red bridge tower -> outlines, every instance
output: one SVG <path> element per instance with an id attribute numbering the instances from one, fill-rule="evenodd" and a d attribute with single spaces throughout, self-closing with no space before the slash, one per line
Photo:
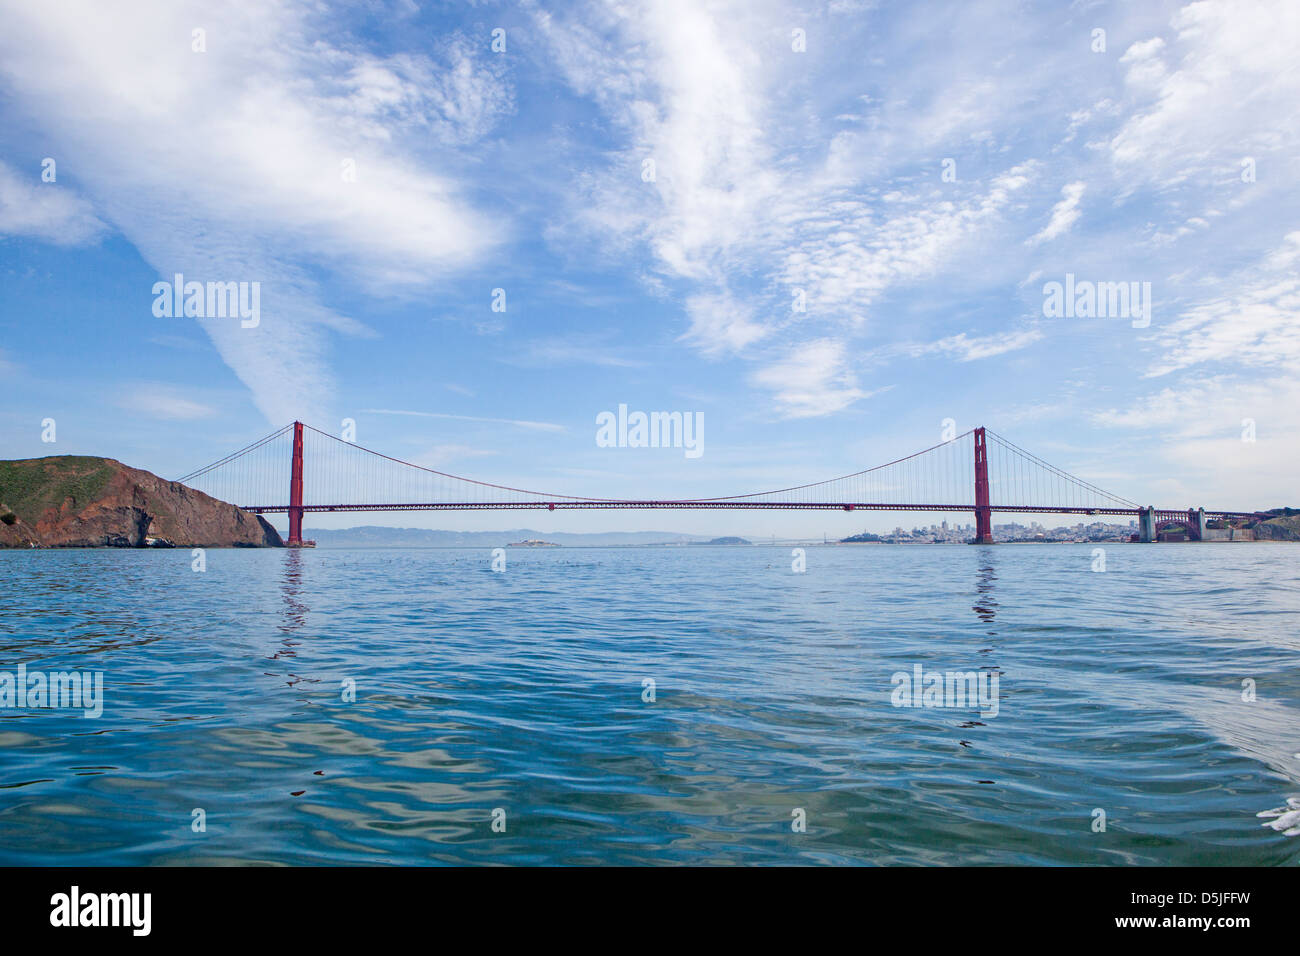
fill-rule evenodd
<path id="1" fill-rule="evenodd" d="M 290 491 L 290 501 L 288 510 L 289 522 L 289 537 L 286 543 L 290 547 L 301 547 L 303 543 L 302 538 L 303 494 L 303 423 L 294 421 Z"/>
<path id="2" fill-rule="evenodd" d="M 976 544 L 994 544 L 992 531 L 985 429 L 982 425 L 974 430 L 975 490 Z"/>

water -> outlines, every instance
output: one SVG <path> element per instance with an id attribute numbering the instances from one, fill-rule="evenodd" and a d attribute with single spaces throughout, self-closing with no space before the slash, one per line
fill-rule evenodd
<path id="1" fill-rule="evenodd" d="M 1109 545 L 1105 573 L 1092 573 L 1092 546 L 808 548 L 806 574 L 792 574 L 789 548 L 510 549 L 506 573 L 492 573 L 488 550 L 207 551 L 207 572 L 193 573 L 189 551 L 0 551 L 0 669 L 103 671 L 105 707 L 98 720 L 65 711 L 0 709 L 0 862 L 11 864 L 635 863 L 1297 864 L 1300 839 L 1264 826 L 1258 815 L 1300 794 L 1300 547 L 1284 545 Z M 892 674 L 922 668 L 999 674 L 998 715 L 986 719 L 970 709 L 892 707 Z M 1257 700 L 1243 701 L 1243 679 L 1255 680 Z M 505 833 L 492 830 L 495 809 L 504 810 Z M 195 809 L 205 812 L 206 831 L 194 832 Z M 792 832 L 802 809 L 808 830 Z"/>

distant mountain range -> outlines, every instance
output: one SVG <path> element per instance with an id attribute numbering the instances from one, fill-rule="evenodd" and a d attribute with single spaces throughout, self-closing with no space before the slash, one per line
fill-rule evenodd
<path id="1" fill-rule="evenodd" d="M 372 547 L 377 548 L 422 547 L 501 547 L 527 540 L 543 540 L 564 546 L 622 546 L 708 543 L 714 539 L 709 536 L 662 532 L 565 533 L 522 528 L 502 531 L 458 531 L 372 526 L 363 526 L 345 529 L 304 529 L 304 537 L 314 539 L 318 548 Z"/>

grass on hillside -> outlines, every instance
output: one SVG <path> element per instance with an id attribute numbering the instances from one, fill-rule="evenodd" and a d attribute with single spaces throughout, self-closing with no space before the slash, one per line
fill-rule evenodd
<path id="1" fill-rule="evenodd" d="M 6 510 L 33 524 L 46 509 L 59 506 L 69 499 L 79 508 L 100 497 L 113 472 L 113 467 L 105 459 L 86 456 L 60 456 L 51 458 L 14 461 L 0 461 L 0 501 Z"/>

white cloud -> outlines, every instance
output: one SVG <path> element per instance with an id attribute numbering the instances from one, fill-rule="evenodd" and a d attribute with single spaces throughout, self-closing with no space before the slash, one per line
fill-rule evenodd
<path id="1" fill-rule="evenodd" d="M 1300 406 L 1300 382 L 1293 373 L 1300 359 L 1300 231 L 1288 233 L 1274 251 L 1227 275 L 1197 275 L 1194 296 L 1173 321 L 1152 330 L 1145 355 L 1147 378 L 1171 382 L 1128 403 L 1091 412 L 1095 424 L 1147 435 L 1142 464 L 1154 471 L 1153 485 L 1162 497 L 1230 508 L 1252 508 L 1294 504 L 1294 476 L 1300 469 L 1300 447 L 1291 435 L 1295 409 Z M 1256 440 L 1243 441 L 1248 424 Z"/>
<path id="2" fill-rule="evenodd" d="M 1043 339 L 1044 335 L 1040 329 L 1031 328 L 1023 330 L 985 336 L 968 337 L 966 333 L 962 333 L 942 339 L 922 351 L 933 351 L 948 354 L 956 357 L 958 361 L 967 362 L 996 356 L 1024 348 Z"/>
<path id="3" fill-rule="evenodd" d="M 1300 358 L 1300 231 L 1290 232 L 1276 250 L 1261 261 L 1216 283 L 1230 290 L 1187 307 L 1175 320 L 1160 329 L 1155 339 L 1155 353 L 1146 377 L 1157 377 L 1201 364 L 1214 363 L 1224 366 L 1275 367 L 1293 375 Z"/>
<path id="4" fill-rule="evenodd" d="M 194 399 L 191 393 L 178 387 L 159 383 L 142 383 L 131 387 L 118 396 L 116 404 L 124 409 L 146 417 L 164 420 L 187 421 L 212 417 L 216 412 L 214 408 Z"/>
<path id="5" fill-rule="evenodd" d="M 365 327 L 323 304 L 310 271 L 325 266 L 385 295 L 472 263 L 502 237 L 500 227 L 472 207 L 426 146 L 430 131 L 462 145 L 481 135 L 510 105 L 509 91 L 461 45 L 446 45 L 441 60 L 404 55 L 382 58 L 359 51 L 354 42 L 333 44 L 317 10 L 285 0 L 216 7 L 195 2 L 113 5 L 71 0 L 57 4 L 2 3 L 5 28 L 0 35 L 0 83 L 12 93 L 55 145 L 61 165 L 72 164 L 100 214 L 118 228 L 164 278 L 178 271 L 198 280 L 261 281 L 263 318 L 258 329 L 241 330 L 237 324 L 204 323 L 222 357 L 249 388 L 258 407 L 271 423 L 324 416 L 333 392 L 323 328 L 359 334 Z M 191 51 L 191 30 L 200 23 L 206 31 L 207 53 Z M 355 160 L 356 182 L 342 181 L 343 160 Z M 142 288 L 140 309 L 152 300 Z"/>
<path id="6" fill-rule="evenodd" d="M 785 89 L 788 77 L 803 78 L 803 65 L 820 61 L 789 53 L 788 33 L 772 28 L 796 15 L 787 4 L 673 1 L 646 16 L 631 7 L 584 6 L 582 20 L 540 13 L 535 20 L 572 87 L 600 104 L 622 140 L 608 156 L 609 167 L 582 176 L 572 225 L 550 230 L 552 240 L 569 240 L 576 225 L 625 256 L 648 249 L 657 274 L 674 287 L 683 286 L 688 329 L 681 338 L 711 358 L 730 354 L 761 362 L 763 353 L 754 349 L 778 333 L 807 343 L 801 359 L 766 367 L 752 381 L 772 387 L 781 413 L 831 414 L 868 393 L 844 385 L 844 370 L 828 359 L 827 342 L 866 327 L 879 297 L 906 284 L 935 274 L 958 249 L 995 223 L 1034 174 L 1033 161 L 1008 167 L 960 191 L 909 186 L 878 195 L 879 156 L 928 149 L 951 135 L 987 140 L 979 124 L 998 88 L 990 80 L 932 92 L 922 109 L 887 107 L 897 126 L 829 135 L 817 131 L 811 106 Z M 802 290 L 808 309 L 800 313 L 790 307 L 795 290 Z M 654 181 L 643 181 L 644 161 L 654 161 Z M 798 380 L 799 400 L 779 380 Z"/>
<path id="7" fill-rule="evenodd" d="M 510 364 L 525 366 L 547 366 L 579 364 L 615 368 L 631 368 L 645 366 L 645 362 L 622 354 L 616 347 L 600 341 L 601 337 L 597 336 L 595 341 L 587 341 L 577 344 L 559 339 L 540 340 L 527 343 L 520 354 L 501 359 Z"/>
<path id="8" fill-rule="evenodd" d="M 1143 464 L 1162 477 L 1157 485 L 1164 500 L 1241 510 L 1296 505 L 1295 476 L 1300 469 L 1300 447 L 1293 439 L 1294 410 L 1300 406 L 1300 382 L 1284 376 L 1267 382 L 1222 375 L 1159 390 L 1123 408 L 1112 408 L 1093 413 L 1090 417 L 1098 425 L 1145 433 L 1149 440 L 1143 447 Z M 1243 441 L 1247 420 L 1253 425 L 1254 441 Z"/>
<path id="9" fill-rule="evenodd" d="M 411 460 L 411 463 L 427 468 L 440 469 L 456 461 L 491 456 L 498 454 L 496 450 L 479 448 L 461 444 L 442 444 L 434 446 Z"/>
<path id="10" fill-rule="evenodd" d="M 1109 142 L 1110 153 L 1127 178 L 1154 181 L 1165 186 L 1191 179 L 1221 182 L 1234 174 L 1242 156 L 1294 148 L 1300 135 L 1300 72 L 1295 69 L 1296 40 L 1300 39 L 1300 6 L 1290 0 L 1204 0 L 1183 6 L 1170 20 L 1174 35 L 1167 44 L 1160 36 L 1131 45 L 1122 58 L 1131 101 L 1130 116 Z"/>
<path id="11" fill-rule="evenodd" d="M 704 354 L 714 356 L 727 352 L 738 352 L 765 337 L 771 330 L 756 320 L 751 305 L 723 291 L 718 293 L 696 295 L 687 299 L 686 310 L 692 324 L 682 338 L 697 345 Z"/>
<path id="12" fill-rule="evenodd" d="M 37 168 L 24 175 L 0 161 L 0 235 L 28 236 L 59 245 L 78 245 L 99 237 L 106 227 L 95 215 L 90 204 L 58 181 L 49 183 L 41 181 L 41 169 Z"/>
<path id="13" fill-rule="evenodd" d="M 531 430 L 554 432 L 562 432 L 566 430 L 564 426 L 554 423 L 536 421 L 472 416 L 411 410 L 402 410 L 370 408 L 361 410 L 365 413 L 442 419 L 495 424 L 504 424 Z"/>
<path id="14" fill-rule="evenodd" d="M 856 377 L 847 363 L 845 344 L 827 339 L 807 342 L 794 348 L 789 355 L 754 372 L 752 376 L 753 383 L 772 392 L 777 407 L 784 417 L 799 418 L 819 416 L 842 410 L 858 400 L 873 394 L 857 387 Z"/>
<path id="15" fill-rule="evenodd" d="M 1067 232 L 1080 217 L 1079 203 L 1086 189 L 1085 182 L 1077 181 L 1065 185 L 1061 190 L 1062 199 L 1054 205 L 1048 224 L 1038 233 L 1028 241 L 1031 245 L 1052 240 Z"/>
<path id="16" fill-rule="evenodd" d="M 1148 40 L 1133 43 L 1120 58 L 1120 63 L 1126 66 L 1125 80 L 1130 86 L 1154 89 L 1167 77 L 1167 71 L 1160 56 L 1166 45 L 1162 38 L 1156 37 Z"/>
<path id="17" fill-rule="evenodd" d="M 356 54 L 342 84 L 342 108 L 373 140 L 390 141 L 393 129 L 412 128 L 428 131 L 438 142 L 468 144 L 480 138 L 514 108 L 512 91 L 502 80 L 502 70 L 493 61 L 475 58 L 470 42 L 457 36 L 445 44 L 440 64 L 425 57 L 400 54 L 385 58 Z"/>
<path id="18" fill-rule="evenodd" d="M 1029 180 L 1035 165 L 1025 163 L 994 177 L 987 189 L 962 202 L 936 197 L 929 191 L 896 195 L 890 203 L 888 216 L 881 216 L 870 203 L 845 196 L 829 197 L 795 191 L 795 201 L 779 209 L 778 220 L 788 231 L 772 244 L 773 255 L 781 257 L 780 280 L 784 287 L 806 289 L 810 310 L 822 315 L 859 321 L 877 299 L 892 288 L 935 274 L 949 254 L 993 222 Z"/>

